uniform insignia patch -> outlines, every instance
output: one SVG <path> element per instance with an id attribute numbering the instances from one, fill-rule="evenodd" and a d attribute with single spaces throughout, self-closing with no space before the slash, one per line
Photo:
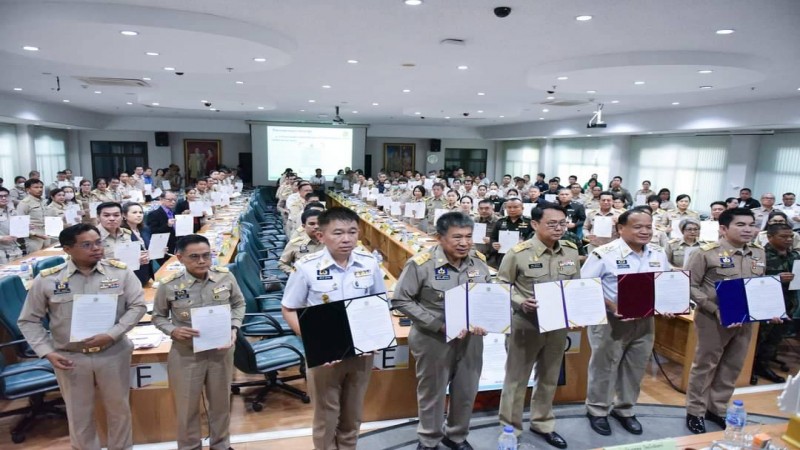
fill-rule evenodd
<path id="1" fill-rule="evenodd" d="M 630 268 L 630 266 L 625 258 L 620 260 L 616 260 L 616 264 L 618 269 L 626 268 Z"/>
<path id="2" fill-rule="evenodd" d="M 719 258 L 720 260 L 720 267 L 723 268 L 731 268 L 735 267 L 735 265 L 731 257 L 727 256 L 723 256 Z"/>
<path id="3" fill-rule="evenodd" d="M 71 293 L 71 289 L 69 287 L 69 283 L 66 281 L 56 281 L 55 286 L 54 293 L 55 295 L 62 294 L 67 294 Z"/>
<path id="4" fill-rule="evenodd" d="M 449 270 L 445 267 L 444 266 L 437 268 L 435 271 L 435 280 L 449 280 L 450 278 L 448 271 Z"/>
<path id="5" fill-rule="evenodd" d="M 189 299 L 190 297 L 188 291 L 184 289 L 179 289 L 181 290 L 175 290 L 175 300 L 180 300 Z"/>
<path id="6" fill-rule="evenodd" d="M 101 289 L 107 289 L 118 288 L 120 287 L 120 283 L 118 279 L 104 279 L 106 280 L 101 280 L 99 287 Z"/>
<path id="7" fill-rule="evenodd" d="M 319 280 L 330 280 L 334 278 L 330 275 L 330 273 L 329 269 L 321 269 L 316 271 L 317 275 L 316 279 Z"/>
<path id="8" fill-rule="evenodd" d="M 528 265 L 528 268 L 531 269 L 542 269 L 543 267 L 543 263 L 539 262 L 537 263 L 532 263 Z"/>

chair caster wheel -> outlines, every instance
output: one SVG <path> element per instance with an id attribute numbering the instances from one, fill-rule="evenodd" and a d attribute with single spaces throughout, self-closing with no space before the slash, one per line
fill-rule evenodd
<path id="1" fill-rule="evenodd" d="M 237 395 L 241 394 L 240 393 L 240 388 L 238 387 L 232 387 L 231 390 L 232 394 Z"/>
<path id="2" fill-rule="evenodd" d="M 16 444 L 17 444 L 21 443 L 25 441 L 26 437 L 24 434 L 20 433 L 11 433 L 12 442 Z"/>
<path id="3" fill-rule="evenodd" d="M 253 411 L 258 412 L 262 411 L 263 410 L 263 406 L 262 404 L 257 402 L 253 402 L 252 405 L 252 407 Z"/>
<path id="4" fill-rule="evenodd" d="M 311 403 L 310 402 L 311 400 L 309 396 L 306 395 L 301 398 L 301 401 L 305 404 Z"/>

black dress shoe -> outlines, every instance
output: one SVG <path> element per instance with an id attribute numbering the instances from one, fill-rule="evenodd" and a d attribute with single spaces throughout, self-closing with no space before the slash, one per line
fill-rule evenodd
<path id="1" fill-rule="evenodd" d="M 758 378 L 754 371 L 751 373 L 750 382 L 749 380 L 750 385 L 757 385 L 758 381 Z"/>
<path id="2" fill-rule="evenodd" d="M 438 446 L 434 447 L 429 447 L 425 446 L 420 442 L 418 442 L 418 447 L 417 445 L 416 450 L 437 450 Z"/>
<path id="3" fill-rule="evenodd" d="M 594 416 L 588 413 L 587 412 L 587 417 L 589 420 L 591 428 L 597 433 L 601 435 L 608 436 L 612 434 L 612 432 L 607 417 L 603 416 Z"/>
<path id="4" fill-rule="evenodd" d="M 777 358 L 773 358 L 772 361 L 779 365 L 780 370 L 784 372 L 788 372 L 790 368 L 789 367 L 786 363 L 782 361 Z"/>
<path id="5" fill-rule="evenodd" d="M 532 428 L 529 428 L 531 432 L 540 436 L 549 444 L 554 447 L 561 449 L 567 448 L 567 443 L 564 438 L 554 431 L 548 433 L 544 433 L 537 431 Z"/>
<path id="6" fill-rule="evenodd" d="M 705 421 L 703 417 L 687 414 L 686 419 L 686 425 L 689 430 L 694 434 L 701 434 L 706 433 Z"/>
<path id="7" fill-rule="evenodd" d="M 720 427 L 724 430 L 726 426 L 725 418 L 719 415 L 713 413 L 709 411 L 708 410 L 705 414 L 705 419 L 712 422 Z"/>
<path id="8" fill-rule="evenodd" d="M 754 371 L 757 376 L 767 379 L 775 383 L 783 383 L 786 381 L 785 378 L 778 375 L 773 370 L 768 367 L 761 366 L 756 368 Z"/>
<path id="9" fill-rule="evenodd" d="M 618 420 L 624 429 L 632 434 L 638 435 L 642 434 L 643 431 L 641 423 L 637 420 L 635 416 L 630 416 L 628 417 L 619 415 L 612 411 L 611 416 Z"/>
<path id="10" fill-rule="evenodd" d="M 444 437 L 441 442 L 450 449 L 455 450 L 474 450 L 472 446 L 466 440 L 460 443 L 456 443 L 447 437 Z"/>

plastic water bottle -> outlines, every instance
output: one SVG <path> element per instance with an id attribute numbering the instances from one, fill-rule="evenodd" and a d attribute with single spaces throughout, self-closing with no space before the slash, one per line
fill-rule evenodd
<path id="1" fill-rule="evenodd" d="M 511 425 L 506 425 L 503 430 L 503 433 L 499 436 L 498 441 L 498 450 L 517 450 L 518 446 L 517 438 L 514 433 L 514 429 Z"/>
<path id="2" fill-rule="evenodd" d="M 30 266 L 27 261 L 24 261 L 20 263 L 19 276 L 22 280 L 27 280 L 31 278 L 31 273 Z"/>
<path id="3" fill-rule="evenodd" d="M 728 407 L 725 420 L 726 422 L 726 428 L 724 433 L 725 441 L 732 442 L 740 442 L 743 437 L 743 429 L 746 423 L 747 415 L 742 400 L 734 400 L 732 404 Z"/>

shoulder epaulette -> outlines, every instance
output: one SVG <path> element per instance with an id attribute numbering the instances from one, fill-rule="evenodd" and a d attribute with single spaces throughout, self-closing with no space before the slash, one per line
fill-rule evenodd
<path id="1" fill-rule="evenodd" d="M 210 269 L 217 272 L 224 273 L 229 273 L 230 271 L 227 267 L 223 266 L 212 266 Z"/>
<path id="2" fill-rule="evenodd" d="M 45 277 L 49 276 L 58 272 L 62 270 L 66 267 L 67 263 L 62 263 L 62 264 L 49 268 L 40 271 L 40 276 Z"/>
<path id="3" fill-rule="evenodd" d="M 475 256 L 479 259 L 485 263 L 486 261 L 486 256 L 482 253 L 481 252 L 476 250 L 475 252 Z"/>
<path id="4" fill-rule="evenodd" d="M 297 264 L 312 260 L 321 257 L 323 252 L 319 251 L 320 252 L 316 252 L 308 254 L 302 257 L 295 262 L 295 264 Z"/>
<path id="5" fill-rule="evenodd" d="M 126 228 L 119 228 L 122 230 L 123 234 L 130 234 L 132 233 L 131 230 L 130 230 Z"/>
<path id="6" fill-rule="evenodd" d="M 430 260 L 432 256 L 430 252 L 425 252 L 419 254 L 413 258 L 412 259 L 417 265 L 421 265 Z"/>
<path id="7" fill-rule="evenodd" d="M 178 271 L 173 273 L 172 273 L 163 278 L 159 280 L 158 280 L 160 284 L 164 284 L 172 281 L 180 277 L 183 273 L 183 271 Z"/>
<path id="8" fill-rule="evenodd" d="M 594 254 L 599 258 L 601 259 L 603 255 L 612 251 L 612 247 L 607 244 L 593 250 L 591 254 Z"/>
<path id="9" fill-rule="evenodd" d="M 680 239 L 678 238 L 674 238 L 670 240 L 669 241 L 670 245 L 671 244 L 680 242 Z"/>
<path id="10" fill-rule="evenodd" d="M 664 248 L 659 245 L 651 243 L 649 243 L 648 246 L 652 251 L 657 251 L 664 252 Z"/>
<path id="11" fill-rule="evenodd" d="M 289 243 L 293 244 L 301 241 L 302 239 L 303 241 L 303 236 L 299 236 L 290 240 Z"/>
<path id="12" fill-rule="evenodd" d="M 711 242 L 700 247 L 700 249 L 704 251 L 708 251 L 718 247 L 721 245 L 717 242 Z"/>
<path id="13" fill-rule="evenodd" d="M 762 249 L 764 248 L 761 244 L 757 242 L 754 242 L 749 245 L 754 248 Z"/>
<path id="14" fill-rule="evenodd" d="M 108 259 L 110 260 L 106 260 L 107 263 L 117 268 L 124 269 L 128 267 L 125 263 L 118 260 L 112 259 Z"/>
<path id="15" fill-rule="evenodd" d="M 526 240 L 524 241 L 519 243 L 512 247 L 513 252 L 520 252 L 526 249 L 531 247 L 532 243 L 531 240 Z"/>
<path id="16" fill-rule="evenodd" d="M 353 249 L 354 252 L 364 256 L 373 256 L 363 245 L 359 245 Z"/>
<path id="17" fill-rule="evenodd" d="M 560 245 L 572 248 L 577 250 L 578 249 L 577 245 L 573 242 L 568 240 L 561 240 L 559 241 Z"/>

